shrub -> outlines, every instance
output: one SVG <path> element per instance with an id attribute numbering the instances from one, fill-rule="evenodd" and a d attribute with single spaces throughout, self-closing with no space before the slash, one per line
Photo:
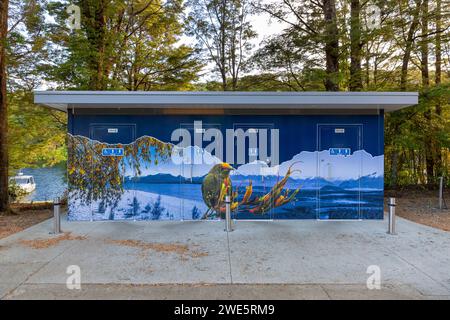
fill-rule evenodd
<path id="1" fill-rule="evenodd" d="M 28 193 L 24 190 L 13 181 L 9 183 L 8 188 L 8 193 L 10 201 L 10 202 L 14 202 L 20 199 L 26 195 Z"/>

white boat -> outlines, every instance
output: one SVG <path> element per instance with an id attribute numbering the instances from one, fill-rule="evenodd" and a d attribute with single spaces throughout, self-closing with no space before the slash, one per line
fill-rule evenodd
<path id="1" fill-rule="evenodd" d="M 34 180 L 34 177 L 30 175 L 23 175 L 23 173 L 18 173 L 18 175 L 14 176 L 9 179 L 10 183 L 14 183 L 23 190 L 28 193 L 29 193 L 35 190 L 36 186 L 36 184 Z"/>

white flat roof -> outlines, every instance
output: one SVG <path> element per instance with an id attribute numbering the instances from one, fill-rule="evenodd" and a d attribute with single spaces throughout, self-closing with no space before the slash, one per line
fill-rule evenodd
<path id="1" fill-rule="evenodd" d="M 135 91 L 34 91 L 34 102 L 40 104 L 63 111 L 73 108 L 188 108 L 194 108 L 240 109 L 244 108 L 255 109 L 353 109 L 359 110 L 374 109 L 383 109 L 387 112 L 394 111 L 418 103 L 418 92 L 412 92 L 230 92 L 197 92 L 175 91 L 155 91 L 149 92 Z"/>

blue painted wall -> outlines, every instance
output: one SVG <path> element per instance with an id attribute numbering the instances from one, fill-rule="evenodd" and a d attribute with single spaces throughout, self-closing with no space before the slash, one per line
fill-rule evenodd
<path id="1" fill-rule="evenodd" d="M 383 154 L 383 113 L 378 116 L 372 115 L 342 116 L 336 115 L 319 116 L 304 116 L 300 115 L 278 116 L 255 115 L 249 116 L 171 116 L 113 115 L 102 116 L 90 115 L 75 115 L 69 114 L 69 128 L 71 134 L 89 137 L 89 129 L 91 124 L 118 124 L 123 123 L 136 125 L 136 137 L 150 135 L 158 138 L 163 141 L 170 141 L 170 137 L 173 130 L 180 127 L 180 124 L 191 124 L 195 121 L 202 121 L 203 123 L 220 124 L 222 129 L 233 128 L 233 124 L 250 123 L 270 123 L 280 130 L 280 140 L 283 144 L 283 148 L 280 148 L 280 158 L 288 159 L 297 153 L 299 147 L 305 151 L 316 151 L 317 143 L 316 135 L 318 123 L 344 124 L 362 124 L 364 133 L 363 138 L 363 146 L 366 151 L 374 156 Z M 121 143 L 128 143 L 133 142 L 125 139 Z"/>
<path id="2" fill-rule="evenodd" d="M 69 136 L 83 136 L 92 144 L 101 144 L 105 147 L 117 147 L 118 143 L 136 145 L 145 136 L 155 138 L 164 143 L 170 143 L 173 130 L 201 120 L 206 129 L 209 125 L 218 126 L 225 136 L 225 130 L 245 124 L 259 125 L 268 124 L 279 131 L 279 168 L 276 174 L 258 175 L 250 164 L 236 166 L 231 175 L 232 189 L 236 191 L 235 202 L 240 205 L 232 212 L 235 218 L 250 219 L 383 219 L 383 112 L 378 115 L 268 115 L 180 116 L 158 115 L 74 115 L 69 113 Z M 220 218 L 220 210 L 211 210 L 205 203 L 202 191 L 202 181 L 212 167 L 181 165 L 179 170 L 168 164 L 142 166 L 139 174 L 134 171 L 132 162 L 123 158 L 125 170 L 121 174 L 123 194 L 112 204 L 105 204 L 91 195 L 84 199 L 76 191 L 79 186 L 74 185 L 71 192 L 72 196 L 69 205 L 69 218 L 73 220 L 134 219 L 181 219 Z M 268 206 L 261 204 L 260 198 L 268 194 L 286 174 L 290 176 L 280 192 Z M 350 148 L 350 155 L 332 155 L 329 150 L 333 147 Z M 243 201 L 246 188 L 251 183 L 253 204 Z M 345 128 L 348 138 L 334 134 L 334 128 Z M 119 128 L 118 132 L 113 134 L 103 134 L 108 127 Z M 296 173 L 288 173 L 289 164 L 296 168 Z M 297 190 L 288 203 L 280 204 Z M 185 176 L 186 169 L 190 169 L 190 176 Z M 320 132 L 321 141 L 317 140 Z"/>

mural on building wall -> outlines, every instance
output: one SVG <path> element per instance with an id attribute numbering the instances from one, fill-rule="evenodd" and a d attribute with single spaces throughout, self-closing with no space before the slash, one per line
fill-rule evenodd
<path id="1" fill-rule="evenodd" d="M 140 137 L 130 144 L 110 144 L 80 136 L 69 135 L 68 140 L 69 220 L 170 220 L 215 219 L 222 217 L 225 210 L 224 200 L 226 193 L 231 196 L 232 217 L 242 219 L 380 219 L 383 215 L 383 155 L 373 156 L 363 150 L 352 151 L 347 154 L 336 154 L 333 150 L 309 151 L 300 151 L 293 157 L 271 167 L 266 161 L 256 160 L 240 165 L 230 165 L 199 146 L 189 146 L 174 152 L 175 145 L 149 136 Z M 177 161 L 176 157 L 192 157 L 200 153 L 203 161 L 199 164 L 192 164 L 188 161 Z M 121 151 L 114 155 L 115 150 Z"/>

